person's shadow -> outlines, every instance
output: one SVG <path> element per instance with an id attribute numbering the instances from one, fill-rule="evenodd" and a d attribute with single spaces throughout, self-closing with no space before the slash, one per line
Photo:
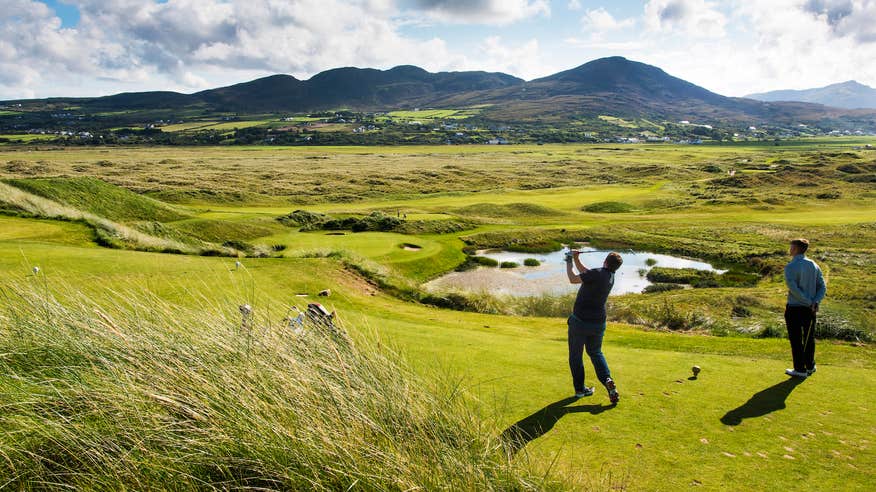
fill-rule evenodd
<path id="1" fill-rule="evenodd" d="M 764 416 L 775 411 L 786 408 L 785 402 L 787 398 L 794 389 L 805 380 L 802 378 L 790 378 L 754 394 L 749 400 L 740 406 L 727 412 L 720 420 L 726 425 L 734 426 L 741 424 L 744 419 Z"/>
<path id="2" fill-rule="evenodd" d="M 550 404 L 527 417 L 515 423 L 503 431 L 501 438 L 506 450 L 510 455 L 514 455 L 530 442 L 549 432 L 562 417 L 570 413 L 588 413 L 596 415 L 613 408 L 617 405 L 604 406 L 602 405 L 568 406 L 580 399 L 569 397 Z"/>

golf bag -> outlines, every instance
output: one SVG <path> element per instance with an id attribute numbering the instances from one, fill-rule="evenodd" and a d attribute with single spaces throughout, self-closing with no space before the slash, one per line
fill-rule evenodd
<path id="1" fill-rule="evenodd" d="M 336 324 L 336 313 L 330 312 L 322 305 L 318 303 L 309 303 L 305 311 L 299 310 L 296 306 L 292 306 L 284 319 L 289 329 L 296 335 L 304 335 L 308 333 L 312 335 L 323 336 L 327 336 L 339 341 L 348 342 L 349 340 L 345 330 Z M 292 316 L 293 311 L 298 315 Z"/>

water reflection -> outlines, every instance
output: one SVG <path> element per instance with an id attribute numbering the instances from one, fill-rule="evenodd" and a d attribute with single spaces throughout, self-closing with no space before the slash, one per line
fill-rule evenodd
<path id="1" fill-rule="evenodd" d="M 577 286 L 569 284 L 565 271 L 564 251 L 545 254 L 518 253 L 503 251 L 479 252 L 479 256 L 485 256 L 501 262 L 515 262 L 521 266 L 513 269 L 483 268 L 466 272 L 454 272 L 428 283 L 426 288 L 449 289 L 519 296 L 532 296 L 544 294 L 563 294 L 577 291 Z M 706 262 L 668 255 L 643 252 L 619 251 L 624 259 L 623 265 L 616 275 L 615 284 L 612 295 L 639 293 L 646 287 L 651 284 L 644 275 L 654 266 L 674 268 L 686 268 L 722 272 Z M 580 258 L 586 267 L 594 268 L 601 267 L 608 251 L 591 248 L 578 248 L 583 252 Z M 527 258 L 534 258 L 540 261 L 541 265 L 537 267 L 522 266 Z"/>

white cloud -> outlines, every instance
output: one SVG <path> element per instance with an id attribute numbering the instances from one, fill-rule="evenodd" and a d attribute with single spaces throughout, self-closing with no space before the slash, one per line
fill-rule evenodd
<path id="1" fill-rule="evenodd" d="M 715 3 L 704 0 L 649 0 L 645 6 L 644 13 L 645 23 L 652 31 L 678 33 L 688 36 L 700 38 L 719 38 L 724 36 L 727 19 Z"/>
<path id="2" fill-rule="evenodd" d="M 581 0 L 569 0 L 568 4 L 567 5 L 568 10 L 577 11 L 582 9 L 582 5 L 580 1 Z"/>
<path id="3" fill-rule="evenodd" d="M 824 14 L 814 14 L 805 0 L 768 0 L 759 1 L 733 0 L 733 12 L 734 34 L 725 38 L 702 38 L 694 40 L 679 40 L 669 32 L 651 31 L 651 45 L 660 46 L 659 50 L 652 49 L 639 52 L 642 61 L 660 66 L 670 73 L 725 95 L 740 96 L 752 93 L 780 89 L 802 89 L 822 86 L 851 79 L 876 86 L 876 44 L 866 42 L 856 35 L 838 33 Z"/>
<path id="4" fill-rule="evenodd" d="M 636 56 L 645 50 L 649 45 L 647 42 L 634 40 L 628 41 L 608 41 L 593 37 L 585 39 L 574 37 L 565 38 L 564 43 L 572 47 L 605 52 L 601 55 L 608 56 L 620 53 L 632 56 L 630 52 L 639 52 Z"/>
<path id="5" fill-rule="evenodd" d="M 551 72 L 543 64 L 538 40 L 532 39 L 517 45 L 510 45 L 503 42 L 502 38 L 494 35 L 485 39 L 479 46 L 476 60 L 469 61 L 468 69 L 510 73 L 527 80 L 547 75 Z"/>
<path id="6" fill-rule="evenodd" d="M 402 36 L 389 12 L 396 7 L 387 1 L 299 0 L 172 0 L 164 3 L 136 0 L 78 0 L 81 22 L 73 29 L 62 29 L 60 20 L 43 3 L 29 0 L 7 0 L 0 16 L 0 99 L 50 95 L 92 95 L 103 87 L 116 87 L 110 91 L 164 89 L 191 91 L 272 73 L 290 73 L 303 78 L 319 71 L 340 66 L 367 66 L 384 68 L 413 62 L 432 70 L 451 68 L 464 63 L 464 58 L 450 53 L 443 39 L 414 39 Z"/>
<path id="7" fill-rule="evenodd" d="M 867 41 L 867 36 L 860 35 L 870 27 L 864 27 L 864 31 L 837 33 L 837 25 L 857 25 L 863 3 L 875 4 L 875 2 L 849 2 L 852 7 L 852 14 L 831 22 L 825 13 L 815 15 L 812 11 L 813 2 L 800 0 L 772 0 L 768 2 L 739 2 L 738 11 L 750 26 L 752 35 L 742 47 L 748 58 L 743 63 L 750 75 L 751 80 L 742 85 L 755 86 L 748 92 L 786 88 L 810 88 L 855 78 L 863 82 L 876 85 L 876 44 Z M 736 74 L 732 79 L 739 79 L 740 75 Z"/>
<path id="8" fill-rule="evenodd" d="M 159 89 L 193 91 L 275 73 L 289 73 L 303 79 L 323 70 L 344 66 L 387 68 L 401 64 L 416 64 L 432 71 L 492 66 L 518 74 L 538 73 L 539 59 L 526 59 L 539 49 L 537 40 L 505 45 L 497 38 L 473 49 L 452 51 L 442 38 L 417 39 L 400 33 L 401 26 L 415 14 L 458 23 L 480 23 L 498 25 L 550 14 L 549 0 L 170 0 L 161 3 L 151 0 L 70 0 L 80 11 L 80 21 L 74 29 L 62 29 L 60 19 L 42 2 L 31 0 L 4 0 L 0 16 L 0 99 L 55 95 L 93 95 L 106 92 Z"/>
<path id="9" fill-rule="evenodd" d="M 402 3 L 418 10 L 422 10 L 435 19 L 447 22 L 487 24 L 502 25 L 538 16 L 549 16 L 551 12 L 549 0 L 410 0 Z"/>
<path id="10" fill-rule="evenodd" d="M 558 29 L 555 36 L 540 34 L 537 39 L 516 26 L 506 29 L 497 25 L 532 18 L 547 24 L 548 1 L 290 0 L 170 0 L 165 3 L 143 0 L 70 0 L 80 8 L 81 22 L 73 28 L 64 28 L 52 10 L 36 0 L 0 0 L 0 99 L 65 95 L 92 95 L 134 90 L 196 90 L 239 82 L 274 73 L 288 73 L 304 79 L 321 70 L 343 66 L 386 68 L 401 64 L 416 64 L 431 71 L 469 69 L 502 71 L 529 79 L 575 66 L 599 56 L 622 55 L 662 67 L 670 73 L 730 96 L 775 89 L 812 87 L 852 79 L 876 86 L 876 0 L 729 0 L 720 3 L 712 0 L 650 0 L 635 19 L 620 18 L 597 6 L 581 13 L 583 32 L 571 37 Z M 415 18 L 442 19 L 441 36 L 417 37 Z M 476 29 L 469 26 L 456 31 L 453 23 L 490 23 L 489 31 L 473 39 L 466 34 Z"/>
<path id="11" fill-rule="evenodd" d="M 841 37 L 851 36 L 864 43 L 876 43 L 876 0 L 807 0 L 803 5 L 803 10 L 816 16 L 820 22 L 825 23 L 830 26 L 833 33 Z"/>
<path id="12" fill-rule="evenodd" d="M 632 27 L 635 23 L 635 19 L 631 18 L 618 20 L 610 13 L 601 7 L 597 9 L 588 10 L 582 18 L 582 25 L 585 30 L 589 30 L 601 33 Z"/>

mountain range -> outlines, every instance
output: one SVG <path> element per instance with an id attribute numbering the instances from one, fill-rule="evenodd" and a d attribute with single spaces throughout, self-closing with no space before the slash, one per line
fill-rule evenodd
<path id="1" fill-rule="evenodd" d="M 772 102 L 783 101 L 794 101 L 814 103 L 840 108 L 853 109 L 865 108 L 870 109 L 876 109 L 876 89 L 854 81 L 847 81 L 818 88 L 803 90 L 781 90 L 763 93 L 753 94 L 745 97 L 753 99 Z"/>
<path id="2" fill-rule="evenodd" d="M 757 124 L 768 122 L 791 124 L 839 120 L 876 125 L 876 110 L 865 111 L 836 108 L 808 102 L 767 102 L 746 98 L 725 97 L 668 74 L 659 68 L 619 57 L 611 57 L 596 60 L 550 76 L 528 81 L 507 74 L 476 71 L 431 73 L 414 66 L 400 66 L 387 70 L 348 67 L 324 71 L 304 81 L 289 75 L 275 75 L 235 85 L 189 94 L 170 92 L 125 93 L 97 98 L 57 98 L 41 101 L 77 105 L 84 111 L 96 112 L 165 109 L 205 108 L 219 112 L 258 113 L 299 113 L 341 109 L 376 111 L 422 107 L 443 108 L 482 107 L 481 117 L 492 121 L 553 123 L 606 115 L 625 118 L 645 118 L 667 121 L 689 120 L 704 124 L 726 123 Z M 13 101 L 32 105 L 40 101 Z"/>

